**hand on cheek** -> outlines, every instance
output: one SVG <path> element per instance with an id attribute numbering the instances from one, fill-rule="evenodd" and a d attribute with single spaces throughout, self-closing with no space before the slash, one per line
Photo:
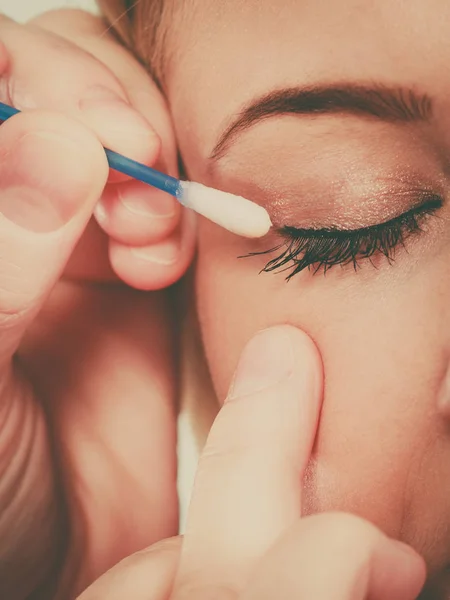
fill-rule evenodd
<path id="1" fill-rule="evenodd" d="M 282 325 L 257 334 L 244 351 L 229 396 L 215 422 L 200 461 L 172 600 L 220 598 L 250 600 L 287 600 L 301 598 L 352 600 L 377 599 L 414 600 L 424 581 L 424 562 L 411 550 L 388 538 L 369 523 L 347 514 L 325 514 L 301 518 L 303 480 L 318 426 L 322 395 L 321 363 L 316 349 L 307 335 L 292 327 Z"/>
<path id="2" fill-rule="evenodd" d="M 419 593 L 425 578 L 424 562 L 412 549 L 387 537 L 371 524 L 357 517 L 342 513 L 329 513 L 301 518 L 303 477 L 312 449 L 318 425 L 322 394 L 321 363 L 316 349 L 307 335 L 290 326 L 280 326 L 261 332 L 248 344 L 243 354 L 227 399 L 214 424 L 201 457 L 180 555 L 166 555 L 164 589 L 171 589 L 165 597 L 160 594 L 162 576 L 151 575 L 155 561 L 162 561 L 161 554 L 138 555 L 138 561 L 147 560 L 149 566 L 146 593 L 138 585 L 139 577 L 125 564 L 108 574 L 102 586 L 95 588 L 97 600 L 115 600 L 114 589 L 120 589 L 121 596 L 139 599 L 204 600 L 290 600 L 294 598 L 310 598 L 316 600 L 413 600 Z M 175 579 L 173 585 L 167 581 L 171 577 Z M 82 599 L 95 598 L 87 594 Z"/>

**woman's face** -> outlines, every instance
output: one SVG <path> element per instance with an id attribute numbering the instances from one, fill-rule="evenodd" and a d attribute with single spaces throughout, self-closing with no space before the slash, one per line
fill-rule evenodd
<path id="1" fill-rule="evenodd" d="M 442 590 L 450 557 L 450 434 L 444 405 L 437 406 L 450 356 L 450 4 L 445 0 L 289 0 L 282 3 L 266 0 L 197 0 L 190 14 L 185 14 L 176 57 L 168 75 L 167 92 L 188 177 L 254 200 L 267 208 L 276 226 L 306 229 L 365 229 L 359 234 L 291 231 L 295 243 L 314 264 L 285 281 L 288 273 L 259 273 L 270 259 L 280 257 L 287 245 L 267 255 L 237 259 L 290 241 L 277 232 L 257 242 L 241 239 L 204 220 L 200 221 L 196 289 L 198 314 L 209 367 L 218 397 L 224 398 L 239 355 L 246 341 L 258 330 L 280 323 L 291 323 L 310 333 L 323 355 L 325 374 L 325 400 L 317 444 L 307 483 L 307 512 L 339 509 L 358 513 L 382 527 L 390 535 L 410 543 L 426 557 L 434 583 Z M 343 257 L 351 261 L 346 266 L 334 265 L 324 274 L 321 261 L 337 262 Z M 389 220 L 389 226 L 373 227 Z"/>

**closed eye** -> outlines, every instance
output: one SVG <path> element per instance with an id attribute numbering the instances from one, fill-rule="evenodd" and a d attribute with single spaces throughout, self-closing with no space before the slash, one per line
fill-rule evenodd
<path id="1" fill-rule="evenodd" d="M 394 259 L 396 248 L 404 245 L 407 238 L 414 234 L 420 234 L 425 220 L 443 206 L 443 198 L 434 194 L 429 194 L 425 202 L 386 222 L 362 228 L 351 230 L 340 229 L 336 227 L 324 228 L 299 228 L 288 226 L 281 227 L 277 231 L 283 242 L 267 250 L 249 253 L 245 257 L 266 255 L 279 252 L 278 256 L 271 258 L 261 272 L 289 272 L 285 280 L 289 280 L 295 275 L 307 268 L 315 274 L 321 270 L 325 273 L 334 266 L 352 264 L 355 271 L 362 259 L 370 259 L 377 254 L 381 254 L 391 263 Z"/>

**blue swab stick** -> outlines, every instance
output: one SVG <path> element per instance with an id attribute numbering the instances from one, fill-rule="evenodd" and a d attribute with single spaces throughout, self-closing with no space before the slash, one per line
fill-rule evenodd
<path id="1" fill-rule="evenodd" d="M 182 181 L 124 156 L 109 149 L 104 149 L 110 168 L 157 188 L 173 196 L 183 205 L 195 211 L 232 232 L 245 237 L 261 237 L 267 233 L 271 226 L 271 222 L 267 211 L 262 207 L 242 197 L 220 191 L 195 182 Z M 0 120 L 5 121 L 22 111 L 0 102 Z"/>

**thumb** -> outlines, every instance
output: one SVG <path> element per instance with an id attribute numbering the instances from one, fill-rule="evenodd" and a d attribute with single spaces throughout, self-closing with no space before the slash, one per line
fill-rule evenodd
<path id="1" fill-rule="evenodd" d="M 109 571 L 82 593 L 77 600 L 122 600 L 129 598 L 135 600 L 166 600 L 170 597 L 178 563 L 181 544 L 181 536 L 167 539 L 152 546 L 125 559 Z"/>
<path id="2" fill-rule="evenodd" d="M 107 163 L 100 144 L 90 132 L 81 125 L 64 116 L 41 111 L 33 111 L 13 117 L 0 127 L 0 362 L 8 360 L 15 351 L 25 329 L 36 314 L 58 278 L 92 214 L 93 206 L 103 190 L 108 174 Z"/>

